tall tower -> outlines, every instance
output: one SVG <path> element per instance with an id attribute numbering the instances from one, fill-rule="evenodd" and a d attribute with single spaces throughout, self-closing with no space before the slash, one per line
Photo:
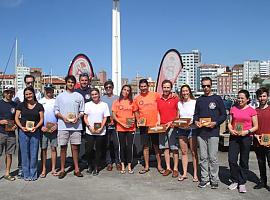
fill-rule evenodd
<path id="1" fill-rule="evenodd" d="M 114 94 L 119 95 L 121 88 L 121 54 L 120 35 L 120 1 L 118 0 L 113 0 L 112 19 L 112 80 L 114 83 Z"/>

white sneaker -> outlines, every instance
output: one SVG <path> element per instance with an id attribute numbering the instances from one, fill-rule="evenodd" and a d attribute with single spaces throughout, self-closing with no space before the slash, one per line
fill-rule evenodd
<path id="1" fill-rule="evenodd" d="M 237 188 L 238 187 L 238 183 L 233 183 L 235 182 L 231 183 L 228 187 L 229 190 L 233 190 Z"/>
<path id="2" fill-rule="evenodd" d="M 239 185 L 239 192 L 242 193 L 246 193 L 247 191 L 245 185 Z"/>

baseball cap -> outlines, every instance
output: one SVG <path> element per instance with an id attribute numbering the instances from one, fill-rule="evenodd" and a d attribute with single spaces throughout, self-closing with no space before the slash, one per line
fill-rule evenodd
<path id="1" fill-rule="evenodd" d="M 5 86 L 4 87 L 4 91 L 11 91 L 15 92 L 15 87 L 12 85 L 7 85 Z"/>
<path id="2" fill-rule="evenodd" d="M 48 83 L 44 85 L 44 89 L 54 89 L 54 88 L 53 84 L 49 83 Z"/>

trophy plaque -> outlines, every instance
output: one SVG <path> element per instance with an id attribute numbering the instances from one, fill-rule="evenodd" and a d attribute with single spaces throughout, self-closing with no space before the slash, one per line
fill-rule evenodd
<path id="1" fill-rule="evenodd" d="M 189 126 L 191 119 L 192 118 L 181 118 L 179 119 L 178 119 L 174 121 L 173 120 L 172 126 L 174 127 L 183 128 L 187 128 Z"/>
<path id="2" fill-rule="evenodd" d="M 134 125 L 135 119 L 133 118 L 126 118 L 126 125 L 129 127 L 133 127 Z"/>
<path id="3" fill-rule="evenodd" d="M 94 123 L 94 130 L 97 130 L 101 128 L 101 123 Z"/>
<path id="4" fill-rule="evenodd" d="M 262 136 L 261 140 L 263 145 L 266 146 L 270 146 L 270 134 L 262 134 Z"/>
<path id="5" fill-rule="evenodd" d="M 165 125 L 160 125 L 153 127 L 149 127 L 148 129 L 148 133 L 151 133 L 149 134 L 154 133 L 162 133 L 166 132 L 167 129 Z"/>
<path id="6" fill-rule="evenodd" d="M 76 114 L 72 112 L 68 112 L 66 117 L 69 122 L 74 122 L 76 118 Z"/>
<path id="7" fill-rule="evenodd" d="M 140 118 L 137 122 L 137 126 L 140 127 L 141 126 L 145 126 L 146 124 L 146 118 Z"/>
<path id="8" fill-rule="evenodd" d="M 15 125 L 15 121 L 13 120 L 7 120 L 8 122 L 9 123 L 5 125 L 5 131 L 10 132 L 14 131 L 14 129 L 13 129 Z"/>
<path id="9" fill-rule="evenodd" d="M 210 124 L 211 122 L 211 118 L 200 118 L 199 120 L 202 126 L 206 126 Z"/>
<path id="10" fill-rule="evenodd" d="M 265 146 L 270 146 L 270 134 L 264 134 L 260 135 L 255 135 L 255 136 L 257 139 L 260 145 Z"/>
<path id="11" fill-rule="evenodd" d="M 52 130 L 51 130 L 54 125 L 55 127 L 55 123 L 49 122 L 46 123 L 46 127 L 48 131 L 48 132 L 52 132 Z"/>
<path id="12" fill-rule="evenodd" d="M 241 135 L 244 130 L 244 123 L 238 122 L 236 122 L 235 125 L 235 130 L 236 130 L 238 135 Z"/>
<path id="13" fill-rule="evenodd" d="M 33 121 L 26 121 L 26 128 L 29 132 L 30 131 L 34 128 L 35 124 L 35 122 Z"/>

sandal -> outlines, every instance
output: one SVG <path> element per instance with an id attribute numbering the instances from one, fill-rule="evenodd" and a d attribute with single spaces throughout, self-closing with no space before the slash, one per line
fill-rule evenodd
<path id="1" fill-rule="evenodd" d="M 14 181 L 15 179 L 15 177 L 10 175 L 5 175 L 4 178 L 5 179 L 9 181 Z"/>
<path id="2" fill-rule="evenodd" d="M 40 178 L 45 178 L 46 176 L 46 174 L 42 174 L 44 173 L 40 174 Z"/>
<path id="3" fill-rule="evenodd" d="M 150 169 L 143 169 L 139 171 L 139 174 L 144 174 L 150 171 Z"/>
<path id="4" fill-rule="evenodd" d="M 125 170 L 121 170 L 120 172 L 121 174 L 125 174 L 127 172 Z"/>
<path id="5" fill-rule="evenodd" d="M 58 176 L 58 173 L 56 171 L 52 171 L 51 174 L 54 176 Z"/>
<path id="6" fill-rule="evenodd" d="M 165 171 L 162 167 L 162 169 L 157 169 L 160 174 L 163 175 L 163 174 L 166 170 Z"/>
<path id="7" fill-rule="evenodd" d="M 134 174 L 134 171 L 131 169 L 129 169 L 128 172 L 130 174 Z"/>
<path id="8" fill-rule="evenodd" d="M 194 178 L 193 176 L 193 180 L 192 178 L 193 182 L 199 182 L 198 178 Z"/>
<path id="9" fill-rule="evenodd" d="M 178 181 L 185 181 L 183 180 L 188 179 L 188 177 L 186 176 L 180 176 L 178 179 Z"/>

